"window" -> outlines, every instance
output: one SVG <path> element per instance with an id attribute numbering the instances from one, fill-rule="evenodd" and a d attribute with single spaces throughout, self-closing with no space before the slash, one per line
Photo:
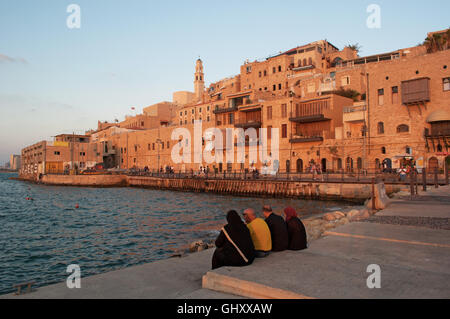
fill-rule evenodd
<path id="1" fill-rule="evenodd" d="M 60 155 L 60 151 L 56 151 L 55 150 L 54 155 Z"/>
<path id="2" fill-rule="evenodd" d="M 350 83 L 350 78 L 349 76 L 345 76 L 341 78 L 341 85 L 344 86 L 349 85 Z"/>
<path id="3" fill-rule="evenodd" d="M 313 65 L 311 56 L 308 60 L 308 64 L 311 65 Z"/>
<path id="4" fill-rule="evenodd" d="M 278 89 L 281 90 L 282 88 L 282 84 L 278 84 Z"/>
<path id="5" fill-rule="evenodd" d="M 409 126 L 404 124 L 402 124 L 398 126 L 397 129 L 397 133 L 405 133 L 409 132 Z"/>
<path id="6" fill-rule="evenodd" d="M 196 113 L 195 112 L 194 108 L 193 110 L 192 108 L 192 114 Z"/>
<path id="7" fill-rule="evenodd" d="M 267 119 L 270 120 L 272 119 L 272 106 L 268 106 L 267 109 Z"/>
<path id="8" fill-rule="evenodd" d="M 450 78 L 444 78 L 443 81 L 443 90 L 446 91 L 450 91 Z"/>
<path id="9" fill-rule="evenodd" d="M 151 146 L 152 145 L 148 144 L 148 150 L 151 150 Z"/>
<path id="10" fill-rule="evenodd" d="M 234 124 L 234 113 L 229 113 L 228 117 L 229 123 L 230 124 Z"/>
<path id="11" fill-rule="evenodd" d="M 155 150 L 155 143 L 152 143 L 152 149 Z"/>
<path id="12" fill-rule="evenodd" d="M 263 76 L 262 75 L 261 71 L 259 71 L 259 77 Z"/>
<path id="13" fill-rule="evenodd" d="M 282 138 L 287 138 L 287 124 L 282 124 Z"/>
<path id="14" fill-rule="evenodd" d="M 276 73 L 276 67 L 273 67 L 273 73 Z"/>
<path id="15" fill-rule="evenodd" d="M 384 89 L 378 89 L 378 105 L 380 106 L 384 105 Z"/>
<path id="16" fill-rule="evenodd" d="M 167 141 L 167 149 L 171 148 L 170 147 L 170 143 L 171 142 Z"/>
<path id="17" fill-rule="evenodd" d="M 406 154 L 411 155 L 412 154 L 412 150 L 411 147 L 407 146 L 406 145 L 405 152 Z"/>
<path id="18" fill-rule="evenodd" d="M 307 64 L 307 60 L 305 59 L 307 58 L 303 59 L 303 66 L 306 66 Z"/>
<path id="19" fill-rule="evenodd" d="M 394 86 L 393 88 L 392 86 L 392 104 L 397 104 L 398 102 L 398 86 Z"/>
<path id="20" fill-rule="evenodd" d="M 281 108 L 282 117 L 285 118 L 287 117 L 287 104 L 283 104 L 282 103 Z"/>
<path id="21" fill-rule="evenodd" d="M 280 66 L 278 66 L 278 72 L 281 72 L 282 71 L 282 67 Z"/>
<path id="22" fill-rule="evenodd" d="M 379 122 L 377 126 L 377 130 L 378 134 L 384 134 L 384 124 L 383 122 Z"/>
<path id="23" fill-rule="evenodd" d="M 267 72 L 268 71 L 264 70 L 264 76 L 267 76 Z"/>
<path id="24" fill-rule="evenodd" d="M 267 139 L 271 139 L 272 127 L 273 126 L 268 126 L 267 129 Z"/>
<path id="25" fill-rule="evenodd" d="M 247 66 L 246 71 L 248 73 L 250 73 L 252 69 L 251 66 Z"/>
<path id="26" fill-rule="evenodd" d="M 386 148 L 384 147 L 381 148 L 381 153 L 384 154 L 386 154 Z"/>
<path id="27" fill-rule="evenodd" d="M 166 145 L 162 142 L 160 143 L 161 145 L 161 149 L 164 149 L 164 145 Z"/>
<path id="28" fill-rule="evenodd" d="M 276 85 L 274 83 L 273 87 L 273 91 L 277 90 L 276 89 Z"/>

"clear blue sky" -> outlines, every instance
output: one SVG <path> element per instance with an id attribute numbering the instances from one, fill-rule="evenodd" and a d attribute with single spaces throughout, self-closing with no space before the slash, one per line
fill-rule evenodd
<path id="1" fill-rule="evenodd" d="M 72 132 L 81 133 L 97 126 L 97 120 L 122 120 L 133 105 L 139 111 L 144 107 L 163 100 L 171 100 L 173 91 L 193 89 L 193 74 L 195 61 L 199 55 L 203 59 L 207 84 L 238 73 L 244 59 L 262 59 L 277 52 L 320 39 L 326 39 L 340 48 L 348 44 L 359 43 L 362 47 L 361 55 L 368 55 L 416 45 L 424 40 L 427 32 L 449 27 L 450 2 L 441 0 L 417 1 L 377 1 L 373 0 L 317 1 L 187 0 L 171 1 L 133 0 L 124 1 L 100 0 L 0 0 L 0 165 L 7 161 L 11 153 L 19 153 L 22 147 L 61 133 Z M 367 6 L 373 3 L 381 6 L 381 29 L 370 29 L 366 27 Z M 81 29 L 67 29 L 67 5 L 75 3 L 81 7 Z"/>

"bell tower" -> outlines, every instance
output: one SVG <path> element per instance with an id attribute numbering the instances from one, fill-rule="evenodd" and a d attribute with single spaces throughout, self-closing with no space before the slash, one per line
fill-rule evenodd
<path id="1" fill-rule="evenodd" d="M 199 58 L 196 62 L 195 78 L 194 82 L 195 96 L 198 101 L 202 98 L 205 87 L 204 81 L 204 77 L 202 60 Z"/>

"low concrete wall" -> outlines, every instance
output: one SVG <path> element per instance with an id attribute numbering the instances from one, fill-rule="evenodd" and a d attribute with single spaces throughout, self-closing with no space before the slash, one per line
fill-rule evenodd
<path id="1" fill-rule="evenodd" d="M 123 175 L 44 175 L 40 181 L 44 184 L 51 185 L 74 186 L 102 187 L 118 187 L 127 186 L 127 176 Z"/>
<path id="2" fill-rule="evenodd" d="M 366 200 L 371 197 L 371 184 L 332 183 L 280 181 L 230 180 L 179 179 L 165 179 L 146 177 L 128 177 L 128 185 L 135 187 L 142 187 L 158 189 L 165 189 L 196 192 L 205 192 L 234 195 L 239 196 L 257 196 L 288 197 L 333 200 L 347 200 L 362 203 Z"/>
<path id="3" fill-rule="evenodd" d="M 344 200 L 359 203 L 363 203 L 372 196 L 372 188 L 371 184 L 351 183 L 329 183 L 317 181 L 313 182 L 281 181 L 245 180 L 216 180 L 194 179 L 177 179 L 149 177 L 118 175 L 44 175 L 39 182 L 48 185 L 78 186 L 101 187 L 138 187 L 189 192 L 203 192 L 241 196 L 259 196 L 329 200 Z M 386 185 L 386 191 L 388 194 L 400 190 L 400 187 Z"/>

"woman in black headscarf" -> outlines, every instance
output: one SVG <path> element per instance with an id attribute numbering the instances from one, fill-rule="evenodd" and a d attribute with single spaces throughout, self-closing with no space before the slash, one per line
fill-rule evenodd
<path id="1" fill-rule="evenodd" d="M 217 248 L 214 253 L 212 261 L 212 269 L 216 269 L 225 266 L 245 266 L 250 264 L 253 262 L 255 253 L 253 243 L 248 228 L 241 219 L 236 211 L 232 210 L 227 213 L 227 218 L 228 224 L 223 227 L 215 243 Z"/>

